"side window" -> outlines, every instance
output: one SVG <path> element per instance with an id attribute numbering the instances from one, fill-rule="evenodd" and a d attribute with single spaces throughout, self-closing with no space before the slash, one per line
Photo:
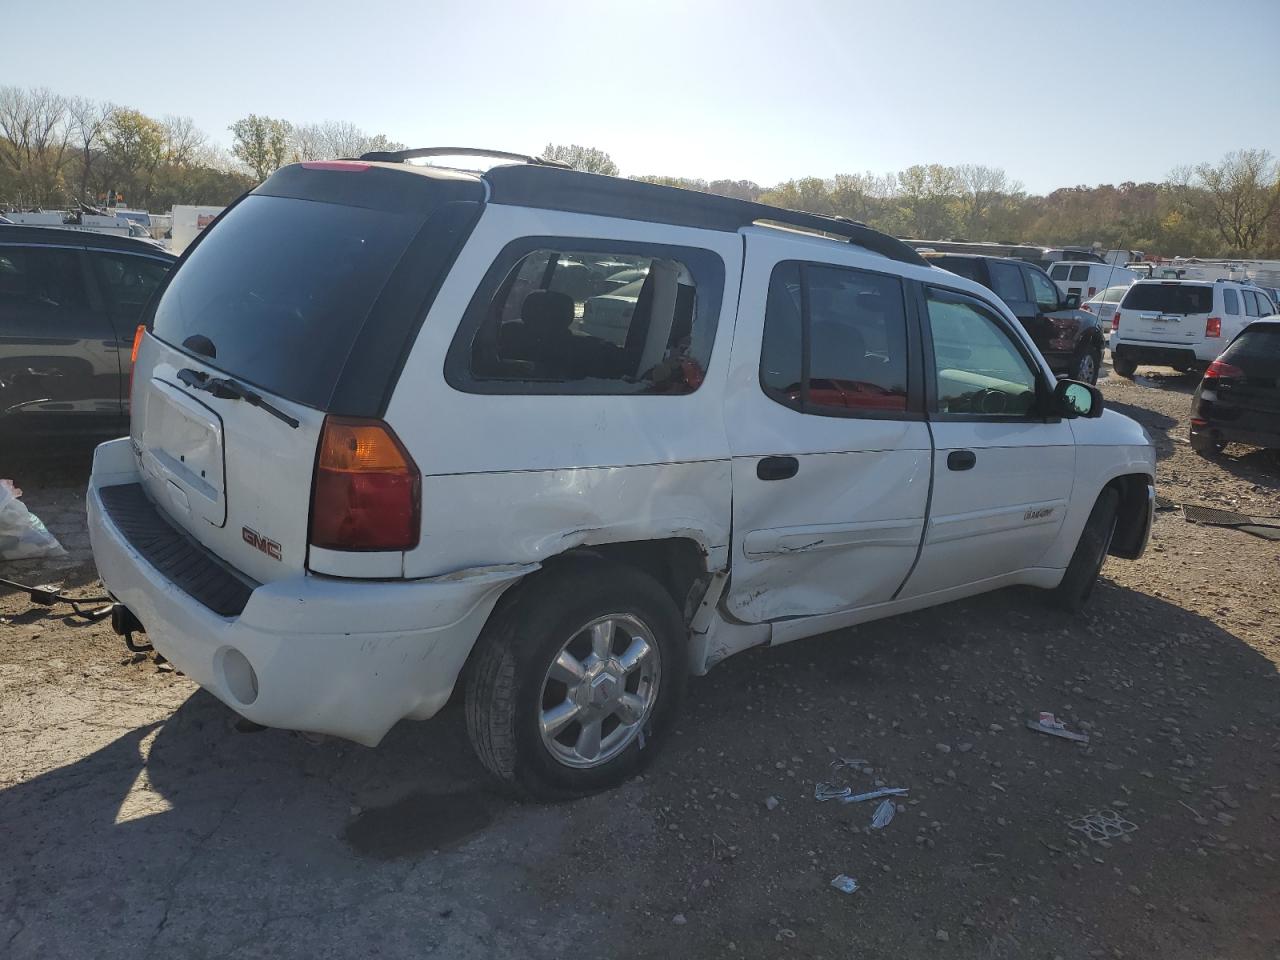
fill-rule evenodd
<path id="1" fill-rule="evenodd" d="M 937 409 L 941 414 L 1019 417 L 1029 416 L 1036 403 L 1036 374 L 1023 355 L 992 313 L 977 301 L 956 293 L 930 288 L 927 292 L 927 307 L 933 346 Z"/>
<path id="2" fill-rule="evenodd" d="M 1240 307 L 1239 298 L 1236 290 L 1229 288 L 1223 288 L 1224 304 L 1224 312 L 1229 315 L 1236 316 L 1240 316 Z"/>
<path id="3" fill-rule="evenodd" d="M 0 307 L 28 320 L 45 320 L 55 323 L 86 306 L 85 291 L 77 252 L 73 250 L 34 246 L 26 247 L 0 247 Z"/>
<path id="4" fill-rule="evenodd" d="M 1073 282 L 1087 281 L 1089 277 L 1089 267 L 1085 265 L 1077 265 L 1070 268 L 1069 280 Z"/>
<path id="5" fill-rule="evenodd" d="M 832 266 L 790 261 L 776 265 L 771 278 L 766 311 L 760 370 L 762 388 L 772 399 L 807 413 L 858 412 L 898 413 L 908 409 L 908 341 L 902 281 L 895 277 Z"/>
<path id="6" fill-rule="evenodd" d="M 1059 303 L 1059 293 L 1055 285 L 1041 272 L 1035 269 L 1028 269 L 1033 295 L 1038 307 L 1043 311 L 1053 311 L 1058 309 Z"/>
<path id="7" fill-rule="evenodd" d="M 701 386 L 713 344 L 723 282 L 723 261 L 708 251 L 689 248 L 653 248 L 610 241 L 566 241 L 563 248 L 543 245 L 552 238 L 517 241 L 501 254 L 469 308 L 450 352 L 447 374 L 453 387 L 480 392 L 604 394 L 688 394 Z"/>
<path id="8" fill-rule="evenodd" d="M 1068 279 L 1069 273 L 1069 268 L 1064 264 L 1060 264 L 1052 266 L 1050 273 L 1050 278 L 1056 281 L 1060 280 L 1064 281 Z"/>
<path id="9" fill-rule="evenodd" d="M 1015 264 L 991 260 L 988 264 L 994 292 L 1003 300 L 1007 302 L 1025 302 L 1027 298 L 1027 292 L 1020 267 Z"/>
<path id="10" fill-rule="evenodd" d="M 161 261 L 143 257 L 94 251 L 90 256 L 113 318 L 130 327 L 139 321 L 143 309 L 168 272 L 170 265 Z"/>
<path id="11" fill-rule="evenodd" d="M 1257 317 L 1261 316 L 1257 300 L 1253 291 L 1243 290 L 1241 294 L 1244 300 L 1246 315 L 1250 317 Z"/>

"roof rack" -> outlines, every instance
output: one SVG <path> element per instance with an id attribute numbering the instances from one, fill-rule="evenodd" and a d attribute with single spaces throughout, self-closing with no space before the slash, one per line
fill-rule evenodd
<path id="1" fill-rule="evenodd" d="M 459 147 L 433 147 L 409 149 L 396 151 L 375 151 L 362 154 L 358 159 L 370 162 L 405 162 L 410 160 L 444 156 L 467 156 L 488 157 L 534 165 L 571 169 L 569 165 L 560 161 L 504 151 L 477 148 Z"/>
<path id="2" fill-rule="evenodd" d="M 927 267 L 931 265 L 911 247 L 890 236 L 845 217 L 831 217 L 656 184 L 564 169 L 551 169 L 545 161 L 536 165 L 495 167 L 482 175 L 490 186 L 489 202 L 733 232 L 756 223 L 779 224 L 809 232 L 832 235 L 899 262 Z"/>

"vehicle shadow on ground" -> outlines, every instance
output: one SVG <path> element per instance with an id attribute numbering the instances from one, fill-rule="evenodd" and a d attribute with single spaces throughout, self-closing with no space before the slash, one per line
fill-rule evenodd
<path id="1" fill-rule="evenodd" d="M 1271 490 L 1280 491 L 1280 450 L 1267 450 L 1239 445 L 1228 445 L 1225 451 L 1213 458 L 1213 462 L 1220 466 L 1223 470 L 1243 480 L 1264 486 Z M 1280 503 L 1277 503 L 1274 510 L 1268 511 L 1274 515 L 1280 515 Z"/>
<path id="2" fill-rule="evenodd" d="M 539 942 L 515 917 L 534 917 L 544 908 L 533 898 L 555 859 L 594 841 L 615 842 L 608 816 L 584 818 L 588 828 L 565 837 L 566 808 L 520 806 L 492 790 L 467 743 L 461 710 L 453 706 L 428 724 L 400 723 L 377 749 L 274 730 L 253 734 L 234 732 L 234 714 L 201 691 L 162 722 L 125 730 L 96 752 L 0 792 L 0 940 L 9 956 L 366 955 L 373 944 L 383 955 L 551 956 L 564 948 L 559 939 Z M 1013 589 L 728 661 L 690 691 L 698 736 L 680 738 L 657 764 L 660 774 L 678 783 L 704 763 L 688 740 L 727 737 L 745 722 L 769 725 L 761 713 L 741 713 L 744 697 L 777 684 L 783 670 L 808 661 L 824 664 L 812 692 L 826 700 L 825 713 L 840 713 L 836 700 L 877 698 L 909 719 L 912 691 L 928 693 L 949 677 L 949 698 L 964 698 L 955 674 L 938 673 L 940 657 L 985 657 L 992 681 L 1014 688 L 1032 688 L 1026 655 L 1069 662 L 1071 674 L 1090 672 L 1090 652 L 1100 643 L 1132 643 L 1122 680 L 1126 694 L 1116 700 L 1096 700 L 1089 706 L 1105 724 L 1109 714 L 1126 721 L 1142 714 L 1141 701 L 1160 701 L 1167 681 L 1149 669 L 1149 655 L 1133 642 L 1134 621 L 1161 626 L 1157 641 L 1170 649 L 1180 671 L 1197 678 L 1231 676 L 1263 682 L 1276 668 L 1241 639 L 1175 604 L 1103 581 L 1093 600 L 1093 615 L 1073 621 L 1043 609 L 1040 593 Z M 1188 723 L 1218 733 L 1234 722 L 1240 704 L 1211 698 Z M 743 905 L 761 912 L 754 886 L 743 887 Z M 1058 894 L 1065 903 L 1080 899 L 1072 878 Z M 1027 689 L 1028 709 L 1051 701 Z M 766 764 L 769 746 L 747 746 Z M 1122 611 L 1127 625 L 1109 626 Z"/>
<path id="3" fill-rule="evenodd" d="M 1109 399 L 1106 402 L 1106 408 L 1116 411 L 1134 420 L 1146 428 L 1151 437 L 1156 449 L 1158 459 L 1166 459 L 1173 454 L 1176 443 L 1186 438 L 1176 437 L 1171 432 L 1180 423 L 1175 418 L 1141 407 Z"/>

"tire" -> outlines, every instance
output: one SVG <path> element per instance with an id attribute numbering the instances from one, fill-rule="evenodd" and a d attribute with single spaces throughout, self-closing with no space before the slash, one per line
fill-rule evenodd
<path id="1" fill-rule="evenodd" d="M 1072 613 L 1079 612 L 1090 597 L 1106 558 L 1118 522 L 1119 494 L 1114 488 L 1105 488 L 1099 496 L 1087 520 L 1062 581 L 1052 592 L 1052 603 Z"/>
<path id="2" fill-rule="evenodd" d="M 1113 353 L 1112 362 L 1113 369 L 1119 376 L 1131 379 L 1136 372 L 1137 364 L 1135 361 L 1115 357 Z"/>
<path id="3" fill-rule="evenodd" d="M 482 634 L 467 675 L 465 715 L 469 737 L 484 767 L 510 787 L 541 800 L 560 800 L 583 796 L 617 786 L 641 770 L 658 750 L 682 701 L 687 678 L 687 628 L 670 594 L 651 577 L 633 568 L 605 560 L 576 559 L 532 576 L 501 601 Z M 544 736 L 543 721 L 560 727 L 553 737 Z M 598 657 L 597 641 L 610 646 L 610 657 Z M 568 666 L 572 665 L 580 679 L 570 686 Z M 594 759 L 587 727 L 596 729 Z M 632 653 L 641 639 L 649 653 Z M 611 708 L 617 710 L 596 722 L 595 718 Z M 622 671 L 634 659 L 630 673 Z"/>
<path id="4" fill-rule="evenodd" d="M 1101 353 L 1096 347 L 1087 347 L 1074 357 L 1070 374 L 1070 378 L 1093 385 L 1097 385 L 1102 359 Z"/>
<path id="5" fill-rule="evenodd" d="M 1211 434 L 1201 434 L 1191 433 L 1189 438 L 1190 444 L 1194 452 L 1207 459 L 1211 459 L 1222 453 L 1226 446 L 1225 442 L 1214 438 Z"/>

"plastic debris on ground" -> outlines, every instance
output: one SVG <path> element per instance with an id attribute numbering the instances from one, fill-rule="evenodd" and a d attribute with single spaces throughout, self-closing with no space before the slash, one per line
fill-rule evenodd
<path id="1" fill-rule="evenodd" d="M 882 787 L 866 792 L 854 794 L 854 786 L 830 781 L 823 781 L 815 784 L 814 799 L 819 802 L 835 800 L 845 804 L 856 803 L 888 796 L 900 796 L 908 793 L 908 788 L 894 787 Z M 870 774 L 868 761 L 861 759 L 840 758 L 830 763 L 833 781 L 841 771 L 846 768 Z"/>
<path id="2" fill-rule="evenodd" d="M 872 829 L 881 829 L 888 825 L 893 819 L 896 813 L 896 804 L 894 800 L 885 798 L 877 808 L 874 814 L 870 825 Z"/>
<path id="3" fill-rule="evenodd" d="M 9 479 L 0 479 L 0 560 L 19 560 L 64 557 L 66 552 L 57 540 L 37 517 L 30 512 L 20 499 L 22 492 Z"/>
<path id="4" fill-rule="evenodd" d="M 1067 730 L 1064 723 L 1056 718 L 1052 712 L 1042 711 L 1036 720 L 1027 720 L 1027 727 L 1032 730 L 1080 743 L 1090 743 L 1087 735 Z"/>
<path id="5" fill-rule="evenodd" d="M 1117 839 L 1138 830 L 1138 826 L 1110 809 L 1102 809 L 1067 822 L 1068 828 L 1082 833 L 1088 838 L 1097 842 L 1106 842 Z"/>
<path id="6" fill-rule="evenodd" d="M 830 885 L 844 894 L 851 894 L 855 892 L 860 888 L 857 880 L 845 874 L 841 874 L 833 878 Z"/>

